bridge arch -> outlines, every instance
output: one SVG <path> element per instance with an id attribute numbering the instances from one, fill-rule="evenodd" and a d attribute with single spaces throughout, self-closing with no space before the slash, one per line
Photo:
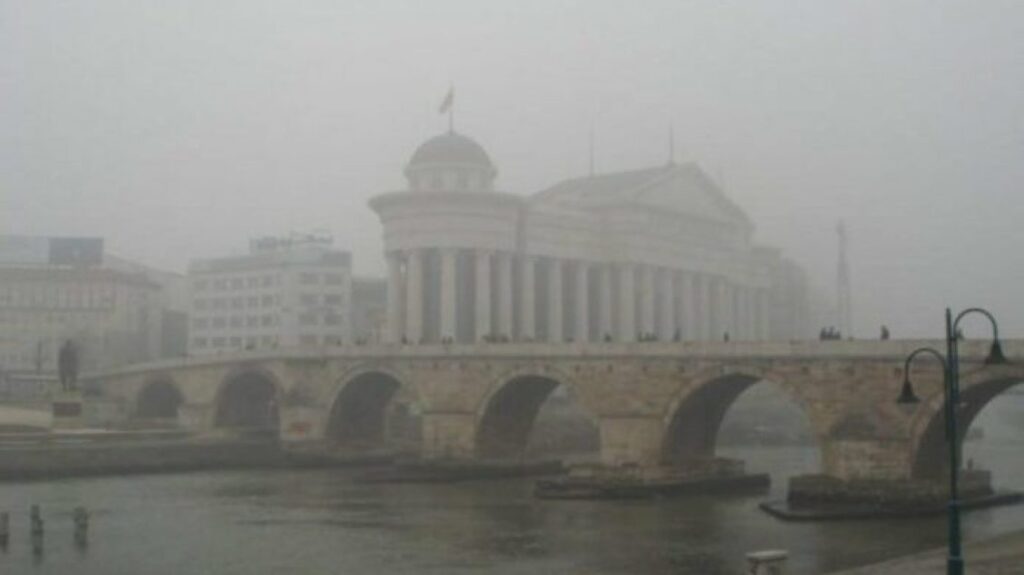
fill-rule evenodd
<path id="1" fill-rule="evenodd" d="M 403 439 L 414 441 L 421 432 L 419 423 L 416 419 L 421 406 L 420 396 L 416 389 L 406 383 L 406 378 L 393 370 L 380 366 L 361 366 L 347 372 L 340 378 L 331 396 L 330 409 L 325 427 L 325 439 L 344 445 L 354 447 L 365 447 L 380 446 L 388 439 Z M 401 396 L 405 396 L 405 400 L 396 404 Z"/>
<path id="2" fill-rule="evenodd" d="M 573 401 L 576 396 L 574 382 L 568 375 L 557 369 L 528 367 L 514 369 L 503 373 L 493 380 L 488 393 L 480 403 L 476 416 L 475 450 L 477 457 L 485 459 L 522 459 L 526 454 L 532 429 L 542 406 L 558 388 L 564 389 L 568 400 Z"/>
<path id="3" fill-rule="evenodd" d="M 279 408 L 282 395 L 282 386 L 278 377 L 268 369 L 256 366 L 244 366 L 229 372 L 221 382 L 216 392 L 213 427 L 246 430 L 276 431 L 279 426 Z"/>
<path id="4" fill-rule="evenodd" d="M 715 458 L 719 434 L 728 411 L 746 391 L 756 385 L 766 384 L 778 389 L 787 403 L 795 406 L 803 414 L 802 430 L 811 436 L 817 451 L 819 466 L 822 459 L 823 436 L 813 409 L 807 399 L 800 394 L 796 386 L 789 385 L 776 374 L 755 369 L 732 370 L 716 368 L 685 383 L 670 403 L 663 416 L 663 433 L 660 449 L 661 463 L 665 465 L 694 465 Z"/>
<path id="5" fill-rule="evenodd" d="M 158 376 L 143 384 L 136 396 L 134 415 L 136 419 L 169 421 L 176 420 L 180 406 L 184 403 L 184 395 L 174 379 L 168 376 Z"/>
<path id="6" fill-rule="evenodd" d="M 935 386 L 936 390 L 924 400 L 912 429 L 911 478 L 920 480 L 943 481 L 948 477 L 948 445 L 946 441 L 944 406 L 945 396 L 941 386 Z M 985 368 L 960 377 L 960 408 L 957 414 L 957 447 L 962 462 L 963 444 L 966 434 L 972 423 L 982 410 L 1005 391 L 1024 382 L 1024 367 L 1014 365 L 1009 367 Z"/>

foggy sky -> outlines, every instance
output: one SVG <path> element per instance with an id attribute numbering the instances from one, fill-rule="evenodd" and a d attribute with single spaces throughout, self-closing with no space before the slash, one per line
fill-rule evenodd
<path id="1" fill-rule="evenodd" d="M 109 251 L 150 264 L 182 271 L 190 258 L 242 253 L 251 236 L 323 229 L 354 254 L 358 274 L 382 273 L 380 226 L 365 202 L 374 194 L 403 187 L 402 168 L 417 144 L 447 127 L 435 109 L 452 82 L 456 90 L 456 129 L 481 142 L 499 168 L 498 189 L 526 195 L 587 170 L 587 134 L 594 125 L 598 172 L 659 165 L 667 160 L 667 127 L 675 126 L 677 158 L 699 162 L 755 221 L 757 241 L 779 247 L 803 265 L 829 299 L 835 290 L 836 220 L 845 218 L 849 234 L 856 336 L 874 337 L 884 321 L 896 337 L 940 334 L 942 306 L 983 305 L 995 312 L 1006 334 L 1024 335 L 1024 185 L 1024 2 L 822 1 L 509 2 L 175 1 L 92 1 L 0 0 L 0 233 L 106 236 Z M 969 326 L 968 336 L 988 336 L 980 323 Z"/>

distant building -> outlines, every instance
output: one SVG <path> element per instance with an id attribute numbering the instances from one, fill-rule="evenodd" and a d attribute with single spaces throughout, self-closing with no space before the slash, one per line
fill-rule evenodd
<path id="1" fill-rule="evenodd" d="M 246 255 L 192 261 L 188 272 L 191 296 L 188 350 L 190 354 L 205 354 L 247 349 L 305 346 L 341 345 L 352 341 L 351 295 L 352 291 L 351 258 L 350 252 L 334 249 L 331 238 L 315 236 L 282 238 L 266 237 L 253 240 Z"/>
<path id="2" fill-rule="evenodd" d="M 387 283 L 383 278 L 354 278 L 353 283 L 352 301 L 353 335 L 355 343 L 378 343 L 382 341 L 382 335 L 386 317 L 387 295 Z"/>
<path id="3" fill-rule="evenodd" d="M 496 190 L 494 183 L 498 170 L 485 150 L 472 139 L 452 131 L 427 140 L 414 152 L 405 169 L 408 188 L 375 196 L 369 205 L 380 216 L 389 274 L 385 341 L 414 343 L 443 341 L 524 340 L 551 341 L 722 340 L 788 339 L 808 336 L 805 280 L 801 269 L 774 250 L 754 243 L 754 223 L 697 164 L 671 162 L 650 168 L 567 179 L 528 197 Z"/>
<path id="4" fill-rule="evenodd" d="M 155 359 L 164 355 L 164 338 L 174 335 L 163 322 L 164 314 L 174 312 L 165 308 L 164 286 L 150 276 L 161 273 L 106 254 L 101 238 L 59 238 L 0 235 L 0 381 L 16 387 L 25 382 L 38 389 L 38 382 L 52 379 L 56 371 L 56 355 L 64 341 L 73 339 L 79 351 L 81 371 L 88 371 Z"/>

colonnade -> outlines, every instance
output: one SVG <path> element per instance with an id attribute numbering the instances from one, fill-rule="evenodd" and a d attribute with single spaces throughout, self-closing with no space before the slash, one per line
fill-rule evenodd
<path id="1" fill-rule="evenodd" d="M 441 248 L 388 253 L 387 340 L 393 342 L 547 341 L 552 342 L 578 341 L 697 340 L 720 340 L 727 336 L 739 340 L 767 339 L 769 332 L 768 290 L 743 284 L 718 275 L 625 262 L 600 262 L 563 259 L 498 251 Z"/>

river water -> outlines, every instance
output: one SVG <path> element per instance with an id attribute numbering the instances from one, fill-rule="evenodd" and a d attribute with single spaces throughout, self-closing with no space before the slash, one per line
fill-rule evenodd
<path id="1" fill-rule="evenodd" d="M 0 558 L 0 573 L 165 574 L 397 573 L 593 574 L 648 573 L 741 574 L 744 552 L 764 548 L 785 548 L 791 552 L 790 573 L 816 574 L 944 544 L 944 519 L 809 523 L 783 523 L 761 513 L 755 504 L 767 496 L 709 497 L 627 502 L 545 501 L 532 499 L 530 480 L 508 480 L 447 485 L 369 485 L 352 483 L 352 471 L 239 471 L 70 480 L 0 485 L 0 509 L 12 511 L 12 541 Z M 783 476 L 817 467 L 814 449 L 787 447 L 721 450 L 723 455 L 748 458 L 748 468 Z M 1024 505 L 970 513 L 965 520 L 966 537 L 973 538 L 1024 528 Z M 1020 442 L 987 442 L 970 452 L 977 465 L 991 465 L 998 477 L 1021 477 Z M 40 503 L 47 526 L 44 555 L 33 557 L 28 538 L 28 506 Z M 72 543 L 71 510 L 81 504 L 93 512 L 89 546 L 82 551 Z M 784 481 L 774 481 L 773 496 L 782 496 Z"/>

